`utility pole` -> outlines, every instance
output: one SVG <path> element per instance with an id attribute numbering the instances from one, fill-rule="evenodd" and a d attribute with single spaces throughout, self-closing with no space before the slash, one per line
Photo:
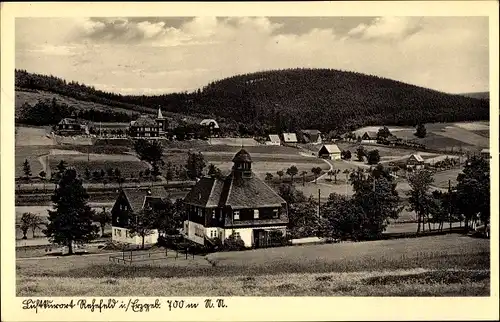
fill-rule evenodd
<path id="1" fill-rule="evenodd" d="M 448 189 L 448 205 L 449 219 L 449 223 L 450 231 L 452 230 L 452 226 L 451 211 L 451 180 L 449 180 Z"/>
<path id="2" fill-rule="evenodd" d="M 318 189 L 318 219 L 322 218 L 321 217 L 320 210 L 321 196 L 320 189 Z"/>

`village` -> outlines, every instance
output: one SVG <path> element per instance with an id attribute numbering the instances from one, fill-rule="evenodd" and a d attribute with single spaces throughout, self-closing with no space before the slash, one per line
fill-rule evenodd
<path id="1" fill-rule="evenodd" d="M 276 296 L 492 296 L 490 275 L 491 253 L 491 188 L 497 153 L 489 138 L 497 134 L 491 119 L 488 65 L 487 19 L 431 16 L 417 20 L 406 17 L 329 17 L 165 17 L 16 19 L 16 59 L 14 92 L 10 100 L 14 105 L 14 163 L 8 174 L 13 176 L 15 212 L 4 214 L 15 233 L 7 238 L 15 243 L 15 295 L 29 297 L 99 296 L 175 297 Z M 442 25 L 468 35 L 467 43 L 437 32 Z M 449 50 L 433 45 L 450 41 Z M 442 56 L 441 64 L 429 63 Z"/>
<path id="2" fill-rule="evenodd" d="M 93 192 L 94 203 L 108 205 L 96 209 L 102 230 L 100 241 L 113 244 L 116 249 L 129 249 L 149 247 L 162 242 L 169 236 L 177 241 L 184 240 L 183 247 L 205 252 L 226 249 L 239 249 L 332 242 L 340 238 L 327 238 L 311 228 L 319 222 L 309 223 L 310 235 L 290 233 L 289 224 L 290 200 L 285 200 L 284 186 L 291 186 L 301 195 L 312 200 L 309 210 L 317 214 L 308 220 L 321 220 L 321 203 L 327 203 L 330 193 L 340 193 L 350 197 L 353 193 L 350 178 L 357 171 L 369 173 L 379 166 L 401 185 L 414 173 L 424 169 L 437 176 L 443 172 L 459 173 L 469 158 L 490 158 L 489 149 L 443 151 L 426 147 L 415 140 L 403 139 L 401 132 L 408 137 L 408 129 L 393 128 L 393 133 L 386 127 L 350 132 L 333 139 L 326 139 L 320 131 L 312 129 L 302 130 L 295 133 L 269 134 L 266 139 L 226 138 L 221 136 L 221 128 L 215 119 L 204 119 L 182 138 L 182 142 L 208 142 L 218 140 L 222 143 L 208 145 L 209 149 L 201 154 L 201 161 L 189 148 L 187 164 L 175 168 L 167 158 L 168 167 L 163 160 L 163 156 L 171 156 L 169 149 L 160 148 L 160 156 L 155 159 L 137 150 L 137 142 L 144 142 L 153 146 L 178 142 L 168 119 L 159 108 L 155 116 L 143 115 L 119 129 L 102 133 L 103 125 L 68 118 L 62 119 L 44 139 L 66 138 L 61 147 L 68 148 L 68 138 L 79 139 L 87 137 L 94 142 L 105 140 L 112 146 L 113 140 L 130 142 L 136 148 L 131 150 L 147 167 L 135 177 L 128 169 L 120 167 L 97 171 L 88 169 L 92 163 L 90 154 L 80 153 L 77 168 L 72 167 L 71 150 L 63 150 L 56 160 L 46 162 L 39 178 L 26 176 L 27 158 L 23 163 L 24 176 L 19 176 L 17 198 L 22 199 L 39 199 L 43 205 L 53 189 L 47 187 L 58 183 L 66 169 L 79 169 L 78 178 L 85 176 L 86 188 Z M 18 231 L 24 232 L 17 245 L 30 245 L 26 232 L 30 229 L 39 234 L 46 222 L 28 211 L 18 217 Z M 137 215 L 149 209 L 161 217 L 170 217 L 168 229 L 146 224 L 140 229 L 130 227 Z M 406 234 L 421 233 L 415 229 L 415 224 L 405 231 L 399 228 L 417 222 L 420 231 L 420 216 L 405 210 L 402 218 L 388 219 L 389 229 Z M 489 227 L 476 217 L 468 219 L 472 230 L 489 237 Z M 442 230 L 443 220 L 429 218 L 422 218 L 422 230 L 425 231 L 425 220 L 430 224 L 427 234 Z M 443 193 L 451 191 L 451 178 L 437 186 L 430 185 L 426 188 Z M 55 247 L 53 252 L 74 252 L 65 245 L 62 249 Z M 173 202 L 182 203 L 181 210 L 172 211 Z M 276 164 L 284 164 L 283 168 L 271 173 Z M 461 219 L 450 223 L 450 227 L 463 224 Z M 110 229 L 111 239 L 103 238 Z M 189 162 L 200 164 L 190 169 Z M 47 254 L 47 242 L 41 242 Z M 226 151 L 212 151 L 222 146 Z M 100 196 L 107 193 L 106 203 Z M 299 230 L 304 227 L 295 227 L 291 230 Z M 239 246 L 232 245 L 234 238 Z M 82 160 L 86 168 L 82 172 Z M 58 166 L 49 169 L 51 163 Z M 284 161 L 290 159 L 288 167 Z M 80 251 L 87 251 L 79 245 Z M 211 163 L 205 162 L 204 155 Z M 114 159 L 126 160 L 118 156 Z"/>

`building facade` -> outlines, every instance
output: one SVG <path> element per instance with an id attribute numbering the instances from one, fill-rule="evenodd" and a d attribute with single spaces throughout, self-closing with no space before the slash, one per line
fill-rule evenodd
<path id="1" fill-rule="evenodd" d="M 162 187 L 152 187 L 148 189 L 121 189 L 111 211 L 112 219 L 112 240 L 115 242 L 139 245 L 142 243 L 142 237 L 140 236 L 130 234 L 130 229 L 129 229 L 131 221 L 134 220 L 134 214 L 144 209 L 153 209 L 157 211 L 162 211 L 165 207 L 165 201 L 168 196 L 167 191 Z M 159 235 L 157 230 L 153 230 L 152 234 L 145 237 L 145 244 L 156 244 Z"/>
<path id="2" fill-rule="evenodd" d="M 129 136 L 135 138 L 158 138 L 165 135 L 168 131 L 168 121 L 162 114 L 161 109 L 159 109 L 156 118 L 146 115 L 141 115 L 137 120 L 130 122 L 129 131 Z"/>
<path id="3" fill-rule="evenodd" d="M 55 127 L 56 133 L 59 135 L 81 135 L 85 134 L 88 135 L 89 131 L 90 123 L 85 121 L 68 118 L 63 118 Z"/>
<path id="4" fill-rule="evenodd" d="M 412 154 L 407 160 L 406 166 L 408 167 L 406 168 L 420 169 L 424 168 L 425 162 L 421 155 L 417 154 Z"/>
<path id="5" fill-rule="evenodd" d="M 317 155 L 321 158 L 329 159 L 334 160 L 340 160 L 341 158 L 341 151 L 338 147 L 337 145 L 333 144 L 329 145 L 323 145 L 320 149 Z"/>
<path id="6" fill-rule="evenodd" d="M 252 161 L 250 155 L 242 148 L 233 159 L 233 167 L 231 173 L 225 178 L 205 177 L 200 179 L 187 195 L 184 201 L 186 208 L 186 216 L 183 229 L 187 238 L 199 244 L 204 244 L 212 239 L 217 238 L 223 241 L 232 235 L 243 240 L 246 247 L 265 247 L 270 241 L 270 231 L 278 231 L 285 235 L 288 222 L 287 203 L 274 190 L 257 177 L 252 171 Z"/>

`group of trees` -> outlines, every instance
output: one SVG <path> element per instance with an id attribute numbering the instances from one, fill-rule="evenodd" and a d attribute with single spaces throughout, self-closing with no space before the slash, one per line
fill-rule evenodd
<path id="1" fill-rule="evenodd" d="M 58 102 L 56 98 L 40 100 L 33 105 L 26 103 L 22 105 L 15 122 L 32 125 L 56 125 L 64 118 L 70 118 L 81 119 L 96 122 L 129 122 L 137 118 L 138 113 L 130 114 L 109 110 L 103 111 L 92 109 L 78 109 L 63 102 L 63 103 Z M 98 130 L 94 129 L 92 130 L 95 132 Z"/>
<path id="2" fill-rule="evenodd" d="M 240 132 L 255 135 L 271 133 L 294 132 L 302 128 L 316 128 L 325 133 L 334 130 L 343 132 L 364 126 L 378 124 L 411 125 L 416 123 L 449 122 L 489 119 L 489 101 L 444 93 L 379 77 L 344 71 L 327 69 L 305 69 L 301 68 L 260 72 L 235 76 L 213 82 L 203 88 L 190 93 L 186 92 L 152 96 L 125 95 L 109 93 L 75 82 L 67 82 L 60 78 L 29 73 L 23 70 L 16 70 L 16 88 L 50 91 L 78 99 L 99 103 L 139 112 L 150 112 L 163 105 L 167 111 L 195 116 L 200 115 L 211 115 L 221 119 L 230 120 Z"/>
<path id="3" fill-rule="evenodd" d="M 71 168 L 64 171 L 51 199 L 53 203 L 53 210 L 49 210 L 48 222 L 43 222 L 38 216 L 31 214 L 24 214 L 21 219 L 20 228 L 25 236 L 29 229 L 38 229 L 45 224 L 44 233 L 52 243 L 68 247 L 68 253 L 73 254 L 73 244 L 86 243 L 98 237 L 100 231 L 103 236 L 105 225 L 111 223 L 111 214 L 104 208 L 99 213 L 89 207 L 88 202 L 89 196 L 75 170 Z M 144 248 L 144 237 L 152 233 L 152 229 L 158 229 L 160 233 L 165 234 L 173 233 L 181 226 L 182 214 L 182 199 L 171 202 L 168 198 L 161 209 L 145 209 L 132 214 L 135 218 L 131 221 L 130 234 L 142 237 L 142 244 Z"/>
<path id="4" fill-rule="evenodd" d="M 283 170 L 279 170 L 275 173 L 279 178 L 280 182 L 285 174 L 289 176 L 291 181 L 292 183 L 293 181 L 295 176 L 300 175 L 302 178 L 303 185 L 305 184 L 306 176 L 307 176 L 309 172 L 304 170 L 299 173 L 299 169 L 294 165 L 292 165 L 284 171 Z M 309 171 L 313 174 L 315 178 L 315 182 L 320 175 L 323 171 L 320 167 L 314 167 Z M 267 172 L 265 176 L 265 180 L 269 181 L 273 180 L 274 177 L 272 173 L 268 172 Z"/>
<path id="5" fill-rule="evenodd" d="M 471 223 L 481 221 L 487 230 L 490 220 L 490 176 L 488 163 L 483 157 L 473 156 L 468 160 L 464 169 L 457 177 L 458 184 L 445 192 L 430 189 L 434 178 L 432 172 L 424 169 L 413 172 L 408 177 L 410 189 L 407 193 L 408 204 L 404 205 L 396 189 L 396 183 L 391 173 L 394 169 L 378 165 L 367 172 L 359 168 L 347 174 L 354 193 L 351 197 L 334 193 L 329 196 L 327 201 L 321 205 L 312 196 L 308 198 L 292 184 L 281 184 L 278 188 L 278 192 L 289 204 L 289 234 L 291 238 L 298 238 L 316 236 L 345 240 L 370 240 L 379 239 L 390 221 L 398 218 L 399 214 L 405 207 L 417 214 L 417 234 L 427 229 L 431 230 L 431 223 L 438 224 L 438 229 L 442 230 L 446 222 L 450 223 L 460 221 L 465 223 L 465 231 L 469 230 Z"/>
<path id="6" fill-rule="evenodd" d="M 360 145 L 357 149 L 356 152 L 356 156 L 358 160 L 358 161 L 362 162 L 366 159 L 368 164 L 370 165 L 374 165 L 379 163 L 380 161 L 380 154 L 378 150 L 376 149 L 371 150 L 367 152 L 364 147 Z"/>

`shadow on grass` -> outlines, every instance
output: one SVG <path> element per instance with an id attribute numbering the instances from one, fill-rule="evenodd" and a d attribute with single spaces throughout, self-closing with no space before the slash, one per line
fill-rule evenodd
<path id="1" fill-rule="evenodd" d="M 59 270 L 41 269 L 30 271 L 30 276 L 50 276 L 54 277 L 91 278 L 134 278 L 141 277 L 164 278 L 175 278 L 205 276 L 221 277 L 230 276 L 248 276 L 273 275 L 291 273 L 316 273 L 373 271 L 424 268 L 440 270 L 459 268 L 465 270 L 489 270 L 490 256 L 489 252 L 462 255 L 423 254 L 412 257 L 403 256 L 399 258 L 369 258 L 365 257 L 354 260 L 313 261 L 299 262 L 278 261 L 259 264 L 245 264 L 221 263 L 216 266 L 212 266 L 208 262 L 204 265 L 182 266 L 171 265 L 167 266 L 106 264 L 91 264 L 85 267 L 75 268 L 64 268 Z M 324 278 L 324 282 L 328 281 L 327 277 L 319 278 L 318 283 Z"/>
<path id="2" fill-rule="evenodd" d="M 482 282 L 490 279 L 490 273 L 486 271 L 447 271 L 439 270 L 437 271 L 433 271 L 415 274 L 401 275 L 395 275 L 377 276 L 364 279 L 360 282 L 366 285 L 391 285 L 404 283 L 419 284 L 461 284 L 473 282 Z"/>

